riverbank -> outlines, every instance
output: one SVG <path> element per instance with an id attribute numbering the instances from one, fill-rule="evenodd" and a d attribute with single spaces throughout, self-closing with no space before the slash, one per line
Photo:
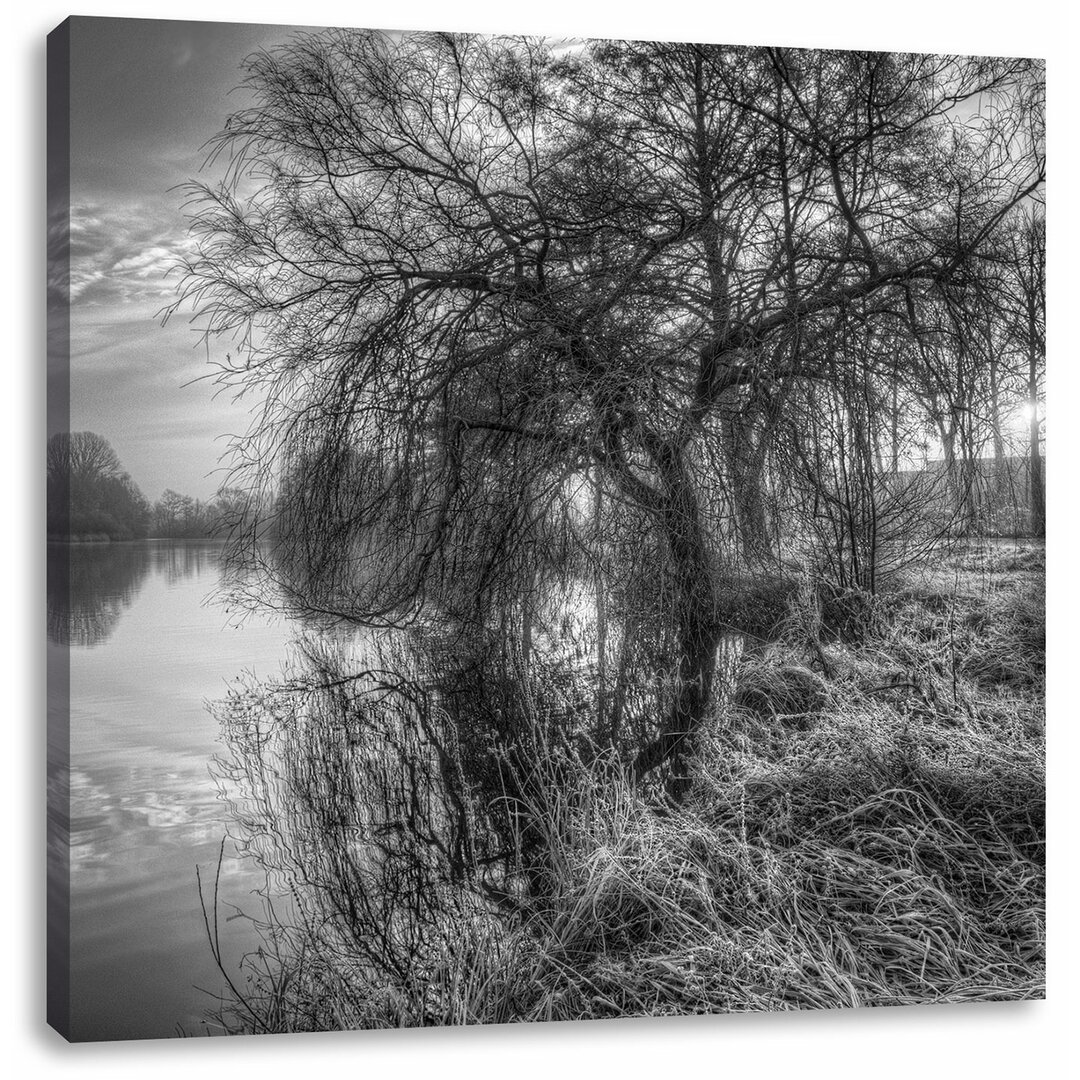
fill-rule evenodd
<path id="1" fill-rule="evenodd" d="M 218 1017 L 225 1030 L 252 1031 L 427 1025 L 1038 998 L 1044 994 L 1045 944 L 1044 554 L 1040 545 L 975 544 L 897 583 L 842 626 L 822 617 L 820 603 L 796 596 L 777 640 L 743 658 L 735 692 L 714 717 L 693 761 L 690 790 L 676 806 L 645 796 L 605 754 L 585 763 L 558 753 L 535 761 L 523 816 L 542 833 L 543 869 L 509 915 L 494 908 L 465 883 L 429 899 L 438 914 L 387 929 L 409 936 L 406 965 L 375 964 L 340 917 L 266 924 L 266 947 L 246 989 Z M 364 875 L 350 878 L 363 900 Z"/>

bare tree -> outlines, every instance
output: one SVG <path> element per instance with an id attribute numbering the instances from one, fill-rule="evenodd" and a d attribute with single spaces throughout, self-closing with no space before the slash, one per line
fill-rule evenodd
<path id="1" fill-rule="evenodd" d="M 128 539 L 145 535 L 150 509 L 146 499 L 128 474 L 123 470 L 116 452 L 108 441 L 94 432 L 57 433 L 50 437 L 47 446 L 47 528 L 50 536 L 68 539 L 73 534 L 107 535 L 111 538 Z"/>
<path id="2" fill-rule="evenodd" d="M 197 254 L 187 263 L 181 300 L 194 305 L 209 336 L 235 338 L 223 381 L 265 394 L 266 408 L 239 450 L 269 491 L 276 476 L 301 476 L 309 551 L 343 586 L 319 594 L 311 607 L 366 623 L 398 623 L 452 587 L 502 596 L 579 511 L 571 489 L 592 473 L 606 514 L 637 514 L 657 541 L 670 602 L 675 689 L 668 713 L 636 758 L 639 773 L 680 758 L 710 705 L 721 627 L 715 613 L 732 517 L 746 560 L 770 560 L 766 455 L 788 385 L 854 385 L 838 339 L 880 327 L 913 340 L 921 310 L 956 278 L 1016 204 L 1042 184 L 1040 155 L 1015 152 L 1009 104 L 1039 72 L 1026 61 L 608 42 L 559 55 L 540 41 L 336 31 L 296 40 L 247 64 L 255 105 L 231 118 L 214 151 L 228 165 L 225 183 L 192 189 Z"/>
<path id="3" fill-rule="evenodd" d="M 47 446 L 47 470 L 50 477 L 57 480 L 64 478 L 71 482 L 95 482 L 117 476 L 122 472 L 121 464 L 115 451 L 108 441 L 93 431 L 58 433 L 50 437 Z"/>
<path id="4" fill-rule="evenodd" d="M 1040 442 L 1042 421 L 1041 386 L 1045 363 L 1045 218 L 1032 207 L 1019 216 L 1015 228 L 1006 245 L 1007 273 L 1007 290 L 1012 316 L 1010 323 L 1011 336 L 1021 351 L 1025 369 L 1028 442 L 1029 497 L 1031 513 L 1031 530 L 1035 536 L 1045 536 L 1045 490 Z"/>

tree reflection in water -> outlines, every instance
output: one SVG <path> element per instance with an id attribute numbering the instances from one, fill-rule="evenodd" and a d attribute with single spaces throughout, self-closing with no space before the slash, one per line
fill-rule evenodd
<path id="1" fill-rule="evenodd" d="M 143 585 L 151 566 L 151 548 L 143 543 L 49 544 L 47 560 L 47 633 L 49 641 L 57 645 L 91 647 L 103 642 L 112 634 L 125 610 L 130 607 Z"/>
<path id="2" fill-rule="evenodd" d="M 152 568 L 170 586 L 212 566 L 216 569 L 221 558 L 221 546 L 213 543 L 150 542 L 78 543 L 49 543 L 47 561 L 47 636 L 54 645 L 92 647 L 106 641 L 116 629 L 124 612 L 135 602 Z"/>
<path id="3" fill-rule="evenodd" d="M 511 977 L 530 938 L 515 932 L 543 908 L 558 877 L 554 835 L 567 808 L 552 801 L 570 797 L 587 771 L 595 777 L 616 765 L 611 749 L 599 750 L 583 673 L 564 663 L 534 659 L 528 671 L 497 636 L 464 645 L 429 633 L 387 634 L 365 640 L 362 648 L 322 635 L 305 639 L 303 672 L 278 685 L 250 685 L 216 706 L 228 749 L 215 766 L 224 793 L 232 807 L 240 845 L 268 871 L 268 896 L 286 897 L 289 914 L 269 903 L 263 928 L 266 948 L 250 958 L 256 995 L 238 994 L 226 1023 L 249 1030 L 502 1022 L 527 1015 L 529 1003 L 516 1000 Z M 491 980 L 506 979 L 507 993 L 492 993 Z"/>

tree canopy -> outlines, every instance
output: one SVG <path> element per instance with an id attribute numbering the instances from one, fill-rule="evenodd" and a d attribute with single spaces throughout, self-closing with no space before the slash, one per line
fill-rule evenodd
<path id="1" fill-rule="evenodd" d="M 516 587 L 561 529 L 581 534 L 586 482 L 596 489 L 600 537 L 621 529 L 652 540 L 668 593 L 680 692 L 641 768 L 668 758 L 703 714 L 717 647 L 716 584 L 735 561 L 761 566 L 779 559 L 766 460 L 781 447 L 792 504 L 816 523 L 824 505 L 852 505 L 850 467 L 871 471 L 880 455 L 864 421 L 886 395 L 954 383 L 962 365 L 949 331 L 1019 213 L 1039 200 L 1043 177 L 1041 65 L 1026 60 L 605 41 L 561 49 L 541 40 L 330 30 L 248 59 L 253 106 L 232 116 L 213 147 L 225 181 L 191 188 L 195 253 L 185 264 L 180 303 L 193 305 L 208 335 L 232 342 L 222 381 L 263 395 L 264 409 L 237 449 L 255 487 L 276 499 L 292 555 L 307 567 L 300 603 L 367 623 L 398 623 L 450 585 L 475 593 Z M 858 584 L 878 530 L 839 525 L 837 543 L 850 545 Z"/>
<path id="2" fill-rule="evenodd" d="M 49 535 L 65 539 L 80 535 L 125 540 L 146 537 L 150 514 L 149 504 L 133 480 L 123 469 L 115 451 L 108 441 L 93 431 L 57 433 L 50 437 L 47 446 L 47 530 Z"/>

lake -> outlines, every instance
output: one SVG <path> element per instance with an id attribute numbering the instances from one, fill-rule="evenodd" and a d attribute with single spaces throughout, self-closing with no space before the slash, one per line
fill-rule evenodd
<path id="1" fill-rule="evenodd" d="M 288 655 L 289 623 L 264 616 L 237 616 L 212 599 L 221 580 L 220 544 L 185 541 L 49 545 L 50 579 L 70 556 L 70 595 L 50 587 L 47 643 L 53 662 L 69 649 L 70 699 L 71 1037 L 78 1040 L 151 1038 L 208 1033 L 202 1019 L 224 986 L 208 946 L 196 881 L 196 866 L 212 886 L 229 814 L 209 770 L 213 756 L 223 750 L 217 722 L 206 707 L 246 673 L 261 679 L 278 675 Z M 263 874 L 226 843 L 221 875 L 221 899 L 259 914 Z M 235 919 L 221 932 L 229 965 L 257 940 L 243 919 Z"/>

